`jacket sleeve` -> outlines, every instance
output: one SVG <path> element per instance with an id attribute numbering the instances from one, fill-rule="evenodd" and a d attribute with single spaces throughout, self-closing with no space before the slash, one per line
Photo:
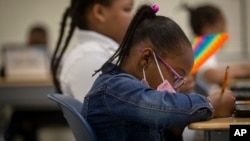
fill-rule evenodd
<path id="1" fill-rule="evenodd" d="M 110 80 L 108 84 L 106 89 L 105 100 L 106 105 L 109 111 L 115 116 L 123 120 L 132 121 L 146 125 L 152 128 L 160 129 L 173 128 L 182 128 L 186 126 L 190 123 L 196 121 L 207 120 L 211 117 L 213 110 L 211 106 L 206 98 L 200 95 L 196 94 L 172 93 L 166 92 L 168 91 L 161 92 L 148 88 L 138 80 L 132 79 L 128 77 L 121 76 L 117 76 Z"/>

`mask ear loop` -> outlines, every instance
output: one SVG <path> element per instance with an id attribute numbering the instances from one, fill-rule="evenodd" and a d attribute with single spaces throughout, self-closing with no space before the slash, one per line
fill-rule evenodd
<path id="1" fill-rule="evenodd" d="M 143 73 L 143 78 L 146 82 L 147 81 L 146 78 L 145 70 L 145 66 L 143 66 L 143 71 L 142 69 Z M 139 48 L 139 49 L 140 54 L 143 50 L 142 48 Z"/>
<path id="2" fill-rule="evenodd" d="M 158 70 L 163 81 L 165 80 L 161 71 L 160 68 L 158 61 L 154 52 L 153 50 L 154 61 L 155 60 Z"/>
<path id="3" fill-rule="evenodd" d="M 147 81 L 145 72 L 145 68 L 144 66 L 142 72 L 143 70 L 143 78 L 146 82 Z"/>

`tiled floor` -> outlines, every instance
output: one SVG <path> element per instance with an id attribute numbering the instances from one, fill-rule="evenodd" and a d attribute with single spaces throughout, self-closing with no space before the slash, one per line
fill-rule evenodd
<path id="1" fill-rule="evenodd" d="M 39 141 L 75 141 L 73 134 L 70 129 L 71 128 L 61 127 L 53 127 L 48 128 L 44 128 L 39 130 L 38 135 Z M 188 130 L 186 129 L 183 135 L 184 139 L 184 141 L 204 141 L 204 136 L 202 131 L 196 131 Z M 16 141 L 22 141 L 21 139 L 17 138 L 16 137 Z M 0 137 L 0 141 L 4 141 L 2 137 L 1 138 L 1 134 Z"/>
<path id="2" fill-rule="evenodd" d="M 59 126 L 55 126 L 50 127 L 44 127 L 38 130 L 38 137 L 39 141 L 75 141 L 73 134 L 70 128 L 69 127 Z M 0 141 L 4 141 L 3 136 L 3 128 L 8 122 L 12 112 L 11 108 L 7 107 L 0 106 Z M 15 141 L 22 141 L 20 137 L 16 137 Z"/>
<path id="3" fill-rule="evenodd" d="M 39 141 L 73 141 L 75 140 L 73 134 L 70 129 L 71 128 L 62 127 L 64 128 L 60 127 L 54 127 L 52 128 L 45 128 L 40 130 L 39 133 L 38 138 L 39 136 Z"/>
<path id="4" fill-rule="evenodd" d="M 44 128 L 39 130 L 38 133 L 38 137 L 39 141 L 73 141 L 75 140 L 73 134 L 70 129 L 71 128 L 61 127 L 52 127 L 48 128 Z M 15 141 L 21 141 L 23 140 L 18 137 L 16 137 Z M 0 141 L 4 141 L 3 136 L 2 138 L 2 134 L 0 134 Z"/>

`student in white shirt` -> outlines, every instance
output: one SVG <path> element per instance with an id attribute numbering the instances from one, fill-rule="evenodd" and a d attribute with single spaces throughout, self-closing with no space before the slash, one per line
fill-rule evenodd
<path id="1" fill-rule="evenodd" d="M 198 7 L 194 8 L 187 7 L 188 10 L 190 14 L 190 24 L 195 35 L 198 36 L 209 34 L 213 34 L 223 32 L 227 31 L 226 30 L 226 21 L 222 11 L 218 8 L 212 5 L 203 5 Z M 200 69 L 197 73 L 196 76 L 197 84 L 206 91 L 207 95 L 212 93 L 219 88 L 220 90 L 220 86 L 222 83 L 224 78 L 225 68 L 224 66 L 223 68 L 219 66 L 216 54 L 211 57 L 202 65 Z M 234 65 L 230 65 L 229 81 L 234 79 L 238 77 L 241 77 L 250 76 L 250 66 L 248 65 L 240 65 L 236 66 Z"/>
<path id="2" fill-rule="evenodd" d="M 81 101 L 87 93 L 96 77 L 92 77 L 92 75 L 96 69 L 100 68 L 103 63 L 115 52 L 121 42 L 129 24 L 132 18 L 132 14 L 133 0 L 72 0 L 71 5 L 66 11 L 64 15 L 61 30 L 61 34 L 58 40 L 57 47 L 52 60 L 52 71 L 54 76 L 55 84 L 58 90 L 64 94 L 72 95 L 72 96 Z M 76 45 L 70 53 L 63 59 L 62 64 L 62 69 L 60 73 L 60 84 L 57 80 L 56 74 L 58 74 L 58 68 L 61 59 L 67 47 L 75 28 L 81 29 L 75 34 L 79 37 Z M 65 25 L 67 18 L 71 19 L 70 31 L 68 37 L 64 46 L 60 47 L 61 42 L 63 35 Z M 62 48 L 65 50 L 60 52 L 60 48 Z"/>

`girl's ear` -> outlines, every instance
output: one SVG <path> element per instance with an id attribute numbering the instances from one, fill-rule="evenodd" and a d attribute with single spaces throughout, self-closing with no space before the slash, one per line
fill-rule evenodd
<path id="1" fill-rule="evenodd" d="M 108 12 L 106 7 L 100 4 L 94 4 L 94 5 L 91 11 L 93 16 L 93 18 L 102 23 L 106 21 L 106 17 L 107 13 Z"/>
<path id="2" fill-rule="evenodd" d="M 141 67 L 143 67 L 147 68 L 150 62 L 151 64 L 152 61 L 152 54 L 153 56 L 152 52 L 153 52 L 152 48 L 143 48 L 140 52 L 140 63 Z"/>

